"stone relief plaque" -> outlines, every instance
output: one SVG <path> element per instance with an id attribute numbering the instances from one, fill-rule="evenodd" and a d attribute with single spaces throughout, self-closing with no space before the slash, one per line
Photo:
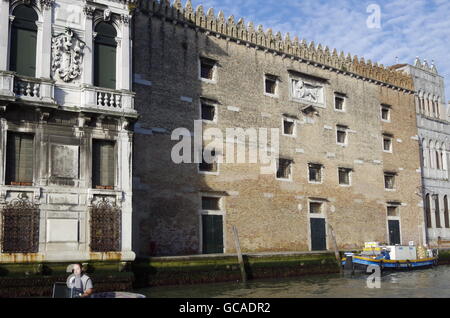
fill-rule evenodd
<path id="1" fill-rule="evenodd" d="M 59 178 L 78 179 L 78 168 L 79 148 L 78 146 L 60 145 L 52 145 L 51 152 L 51 176 L 54 177 Z"/>
<path id="2" fill-rule="evenodd" d="M 301 101 L 307 103 L 311 103 L 320 105 L 324 105 L 324 94 L 322 85 L 301 79 L 291 79 L 292 95 L 293 99 Z"/>

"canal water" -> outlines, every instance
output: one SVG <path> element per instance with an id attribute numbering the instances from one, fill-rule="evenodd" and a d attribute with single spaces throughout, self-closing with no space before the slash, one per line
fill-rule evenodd
<path id="1" fill-rule="evenodd" d="M 370 275 L 358 274 L 353 276 L 348 273 L 343 274 L 323 275 L 284 279 L 251 281 L 245 285 L 239 282 L 185 286 L 158 287 L 136 290 L 135 292 L 145 295 L 150 298 L 318 298 L 411 298 L 450 298 L 450 266 L 440 266 L 432 269 L 420 270 L 409 272 L 401 272 L 383 273 L 380 280 L 379 288 L 368 288 L 374 286 L 375 280 L 371 279 L 369 285 L 367 281 Z"/>

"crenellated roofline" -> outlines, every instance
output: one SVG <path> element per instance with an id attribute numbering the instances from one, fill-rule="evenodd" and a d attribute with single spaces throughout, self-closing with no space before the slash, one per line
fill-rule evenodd
<path id="1" fill-rule="evenodd" d="M 336 49 L 331 50 L 328 46 L 317 45 L 313 42 L 307 43 L 304 39 L 300 41 L 298 37 L 291 38 L 289 33 L 283 36 L 280 32 L 274 33 L 270 28 L 264 31 L 263 25 L 256 26 L 250 21 L 246 26 L 242 18 L 236 22 L 233 15 L 226 19 L 222 10 L 216 16 L 213 8 L 207 9 L 206 15 L 202 4 L 194 10 L 191 0 L 187 0 L 186 4 L 183 8 L 181 0 L 176 0 L 172 3 L 168 0 L 139 0 L 138 6 L 141 11 L 176 23 L 180 22 L 187 26 L 206 33 L 252 47 L 263 50 L 268 53 L 283 56 L 326 69 L 386 86 L 392 86 L 392 88 L 412 92 L 414 91 L 413 79 L 405 73 L 386 67 L 382 64 L 374 63 L 370 60 L 365 61 L 364 57 L 352 56 L 343 52 L 338 53 Z"/>

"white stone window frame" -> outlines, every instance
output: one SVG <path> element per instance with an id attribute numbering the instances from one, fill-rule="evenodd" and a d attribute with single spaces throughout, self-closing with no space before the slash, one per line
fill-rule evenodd
<path id="1" fill-rule="evenodd" d="M 308 200 L 308 215 L 312 218 L 326 218 L 325 209 L 326 209 L 325 202 L 326 204 L 325 200 L 309 199 Z M 320 213 L 312 213 L 311 210 L 311 204 L 313 203 L 319 204 L 321 205 L 320 209 Z"/>
<path id="2" fill-rule="evenodd" d="M 389 134 L 383 134 L 382 137 L 382 149 L 384 153 L 394 154 L 393 153 L 393 148 L 394 140 L 394 136 Z M 390 141 L 390 149 L 388 150 L 385 149 L 385 140 L 387 137 Z"/>
<path id="3" fill-rule="evenodd" d="M 3 185 L 9 188 L 26 189 L 37 189 L 38 184 L 39 172 L 41 164 L 41 157 L 39 147 L 36 136 L 37 132 L 34 128 L 30 127 L 17 126 L 13 124 L 6 123 L 1 129 L 2 133 L 2 137 L 0 141 L 3 151 L 3 160 L 1 180 L 2 184 Z M 33 165 L 33 172 L 32 185 L 28 186 L 6 185 L 6 171 L 7 151 L 8 147 L 7 143 L 8 137 L 8 133 L 27 134 L 33 136 L 33 152 L 34 156 Z"/>
<path id="4" fill-rule="evenodd" d="M 297 136 L 297 132 L 298 120 L 285 116 L 283 116 L 281 120 L 282 122 L 282 136 L 293 138 L 296 138 Z M 293 134 L 286 134 L 285 132 L 284 121 L 293 123 L 294 127 L 293 128 Z"/>
<path id="5" fill-rule="evenodd" d="M 223 195 L 220 195 L 208 193 L 199 193 L 198 197 L 198 201 L 200 206 L 198 211 L 199 229 L 199 254 L 203 256 L 203 218 L 202 220 L 203 215 L 209 215 L 222 216 L 223 226 L 223 253 L 227 252 L 227 237 L 226 224 L 227 216 L 224 197 Z M 202 210 L 202 198 L 204 197 L 219 198 L 219 210 Z"/>
<path id="6" fill-rule="evenodd" d="M 45 73 L 42 67 L 44 63 L 43 64 L 44 42 L 44 31 L 43 33 L 44 24 L 52 24 L 51 16 L 45 20 L 44 15 L 45 9 L 42 10 L 39 6 L 36 5 L 37 2 L 32 2 L 28 5 L 37 13 L 38 19 L 36 22 L 37 29 L 36 48 L 36 69 L 35 78 L 48 78 L 51 76 L 44 76 Z M 12 45 L 12 26 L 15 16 L 12 14 L 15 8 L 26 3 L 23 1 L 18 0 L 11 3 L 9 9 L 9 17 L 8 40 L 8 46 L 6 54 L 7 62 L 7 70 L 10 70 L 10 53 Z M 1 21 L 1 25 L 3 25 L 7 22 Z M 50 64 L 49 66 L 48 73 L 50 73 Z M 47 54 L 52 54 L 49 50 Z"/>
<path id="7" fill-rule="evenodd" d="M 279 94 L 280 78 L 279 76 L 274 75 L 266 73 L 263 78 L 264 96 L 268 96 L 269 97 L 278 99 L 279 98 Z M 268 79 L 274 79 L 275 81 L 275 93 L 273 94 L 267 92 L 266 84 L 266 80 Z"/>
<path id="8" fill-rule="evenodd" d="M 219 117 L 219 116 L 218 109 L 219 111 L 218 102 L 216 101 L 208 100 L 201 98 L 200 99 L 198 104 L 199 106 L 199 118 L 205 123 L 218 123 Z M 202 116 L 202 105 L 204 104 L 208 104 L 206 105 L 214 107 L 214 119 L 212 120 L 203 119 Z"/>
<path id="9" fill-rule="evenodd" d="M 294 168 L 294 160 L 286 158 L 281 158 L 281 157 L 277 159 L 275 176 L 277 181 L 289 182 L 293 182 Z M 279 161 L 280 160 L 282 159 L 291 161 L 290 166 L 290 171 L 289 178 L 278 178 L 277 176 Z"/>
<path id="10" fill-rule="evenodd" d="M 121 184 L 121 171 L 119 163 L 120 159 L 119 153 L 120 149 L 119 146 L 120 140 L 118 136 L 111 137 L 106 134 L 93 131 L 90 141 L 90 151 L 91 157 L 86 159 L 89 160 L 89 165 L 90 169 L 89 174 L 89 178 L 87 181 L 88 188 L 101 193 L 102 192 L 108 193 L 117 191 L 122 188 Z M 114 190 L 108 189 L 97 189 L 93 187 L 93 165 L 92 167 L 93 159 L 93 146 L 94 140 L 103 141 L 114 142 Z M 82 149 L 80 149 L 80 157 L 82 154 Z"/>
<path id="11" fill-rule="evenodd" d="M 347 188 L 352 186 L 353 182 L 352 182 L 353 174 L 354 170 L 351 168 L 342 167 L 338 167 L 337 171 L 338 183 L 340 187 L 342 187 Z M 342 184 L 341 185 L 339 176 L 340 170 L 346 170 L 348 173 L 349 184 Z"/>
<path id="12" fill-rule="evenodd" d="M 221 165 L 219 161 L 216 161 L 217 171 L 204 171 L 200 170 L 200 163 L 196 163 L 197 167 L 198 174 L 203 175 L 219 176 L 220 175 L 220 171 Z M 204 160 L 203 159 L 203 154 L 205 149 L 202 150 L 202 156 L 201 154 L 200 161 Z M 216 152 L 216 157 L 218 156 Z"/>
<path id="13" fill-rule="evenodd" d="M 320 185 L 324 183 L 325 175 L 325 169 L 324 165 L 319 163 L 315 163 L 309 162 L 307 165 L 307 179 L 309 184 L 311 184 Z M 316 165 L 321 167 L 320 170 L 321 181 L 311 181 L 310 178 L 310 165 Z"/>
<path id="14" fill-rule="evenodd" d="M 334 95 L 333 103 L 334 103 L 333 107 L 334 111 L 342 113 L 346 113 L 347 111 L 347 102 L 348 98 L 346 94 L 341 93 L 337 92 L 335 92 Z M 340 98 L 343 99 L 342 110 L 336 108 L 336 98 Z"/>
<path id="15" fill-rule="evenodd" d="M 380 108 L 381 120 L 383 122 L 387 123 L 391 123 L 392 107 L 392 106 L 384 104 L 381 104 Z M 383 112 L 384 110 L 388 110 L 388 119 L 384 119 L 383 116 Z"/>
<path id="16" fill-rule="evenodd" d="M 339 146 L 343 147 L 347 147 L 348 145 L 349 136 L 348 132 L 349 130 L 348 126 L 342 125 L 337 125 L 336 128 L 336 144 Z M 340 143 L 339 141 L 339 137 L 338 133 L 340 132 L 344 132 L 345 134 L 345 139 L 344 143 Z"/>
<path id="17" fill-rule="evenodd" d="M 327 102 L 326 85 L 325 83 L 318 81 L 307 79 L 301 76 L 297 76 L 292 74 L 290 74 L 288 84 L 289 82 L 289 100 L 298 103 L 306 105 L 311 105 L 319 108 L 326 109 Z M 308 101 L 296 98 L 293 93 L 293 83 L 294 81 L 298 81 L 301 80 L 306 83 L 310 85 L 316 86 L 320 86 L 322 90 L 322 93 L 323 103 L 318 103 L 310 101 Z"/>
<path id="18" fill-rule="evenodd" d="M 393 220 L 400 220 L 401 214 L 401 203 L 391 203 L 389 201 L 386 205 L 386 215 L 388 219 Z M 395 216 L 389 216 L 389 214 L 388 209 L 392 207 L 395 207 L 397 210 L 397 215 Z"/>
<path id="19" fill-rule="evenodd" d="M 129 58 L 129 67 L 125 69 L 127 69 L 129 74 L 125 74 L 123 73 L 121 61 L 125 55 L 130 53 L 127 45 L 123 45 L 122 27 L 127 28 L 129 32 L 129 26 L 126 26 L 125 23 L 118 21 L 118 19 L 112 18 L 108 21 L 104 21 L 103 16 L 98 16 L 93 19 L 92 31 L 93 29 L 91 46 L 92 50 L 92 55 L 91 70 L 84 70 L 84 72 L 90 71 L 92 75 L 92 85 L 94 85 L 94 77 L 95 63 L 94 59 L 95 53 L 95 39 L 97 35 L 95 31 L 97 25 L 102 22 L 107 22 L 112 25 L 115 29 L 117 33 L 115 40 L 117 44 L 116 49 L 116 86 L 115 90 L 127 89 L 128 90 L 130 89 L 131 81 L 131 55 Z M 128 87 L 124 87 L 124 80 L 128 77 Z M 101 89 L 103 87 L 98 87 Z"/>
<path id="20" fill-rule="evenodd" d="M 214 59 L 204 56 L 199 56 L 197 60 L 198 60 L 198 79 L 203 82 L 211 84 L 217 84 L 218 80 L 218 61 Z M 213 68 L 213 78 L 211 79 L 203 78 L 201 75 L 201 71 L 202 59 L 208 59 L 215 62 Z"/>
<path id="21" fill-rule="evenodd" d="M 388 171 L 384 171 L 383 176 L 384 187 L 385 191 L 390 192 L 396 192 L 398 187 L 398 174 L 394 172 Z M 393 187 L 392 189 L 388 188 L 386 188 L 386 176 L 390 176 L 393 177 Z"/>

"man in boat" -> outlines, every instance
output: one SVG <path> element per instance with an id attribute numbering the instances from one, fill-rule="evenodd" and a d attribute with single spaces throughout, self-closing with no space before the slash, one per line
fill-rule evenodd
<path id="1" fill-rule="evenodd" d="M 81 263 L 75 263 L 73 266 L 72 273 L 67 280 L 67 287 L 75 289 L 75 296 L 82 298 L 87 298 L 94 293 L 93 284 L 91 278 L 82 271 L 83 267 Z"/>
<path id="2" fill-rule="evenodd" d="M 376 256 L 377 261 L 378 259 L 391 260 L 389 251 L 385 248 L 383 248 L 382 252 L 381 250 L 381 256 L 380 254 L 377 258 Z"/>

